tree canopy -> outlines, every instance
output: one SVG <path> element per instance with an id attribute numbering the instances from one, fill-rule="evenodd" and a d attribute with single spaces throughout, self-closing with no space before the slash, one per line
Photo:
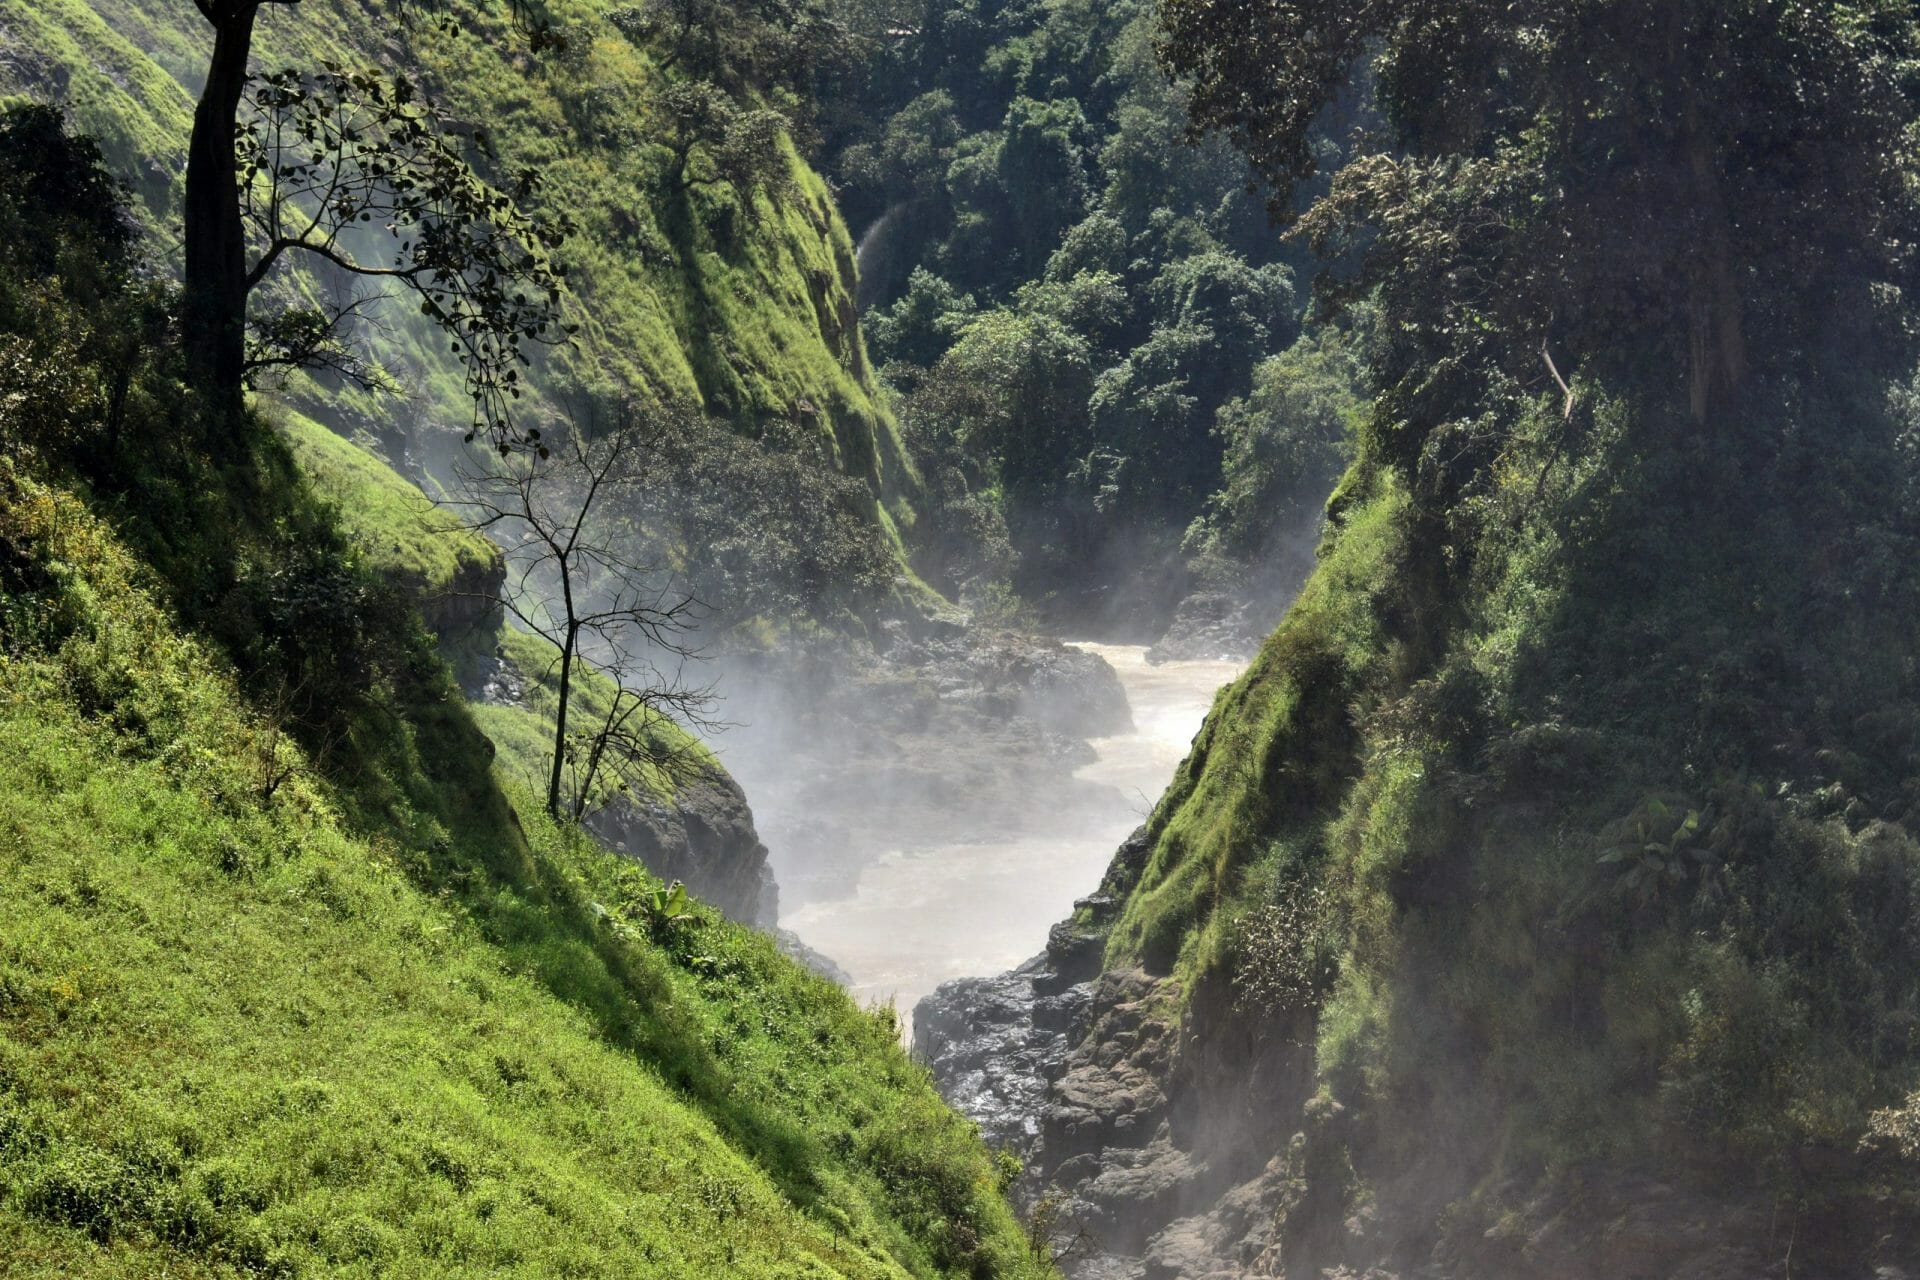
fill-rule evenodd
<path id="1" fill-rule="evenodd" d="M 1318 171 L 1312 130 L 1362 68 L 1372 67 L 1384 123 L 1301 222 L 1323 252 L 1360 251 L 1363 267 L 1328 295 L 1336 303 L 1380 291 L 1388 328 L 1381 419 L 1400 422 L 1399 457 L 1418 454 L 1423 427 L 1473 399 L 1463 379 L 1549 391 L 1558 377 L 1629 370 L 1701 420 L 1735 405 L 1748 384 L 1813 358 L 1833 318 L 1885 317 L 1912 277 L 1915 209 L 1911 186 L 1919 45 L 1912 4 L 1881 0 L 1865 4 L 1626 0 L 1598 3 L 1378 0 L 1363 3 L 1166 0 L 1161 55 L 1170 71 L 1190 80 L 1196 128 L 1226 132 L 1274 187 L 1274 209 L 1288 215 L 1292 191 Z"/>

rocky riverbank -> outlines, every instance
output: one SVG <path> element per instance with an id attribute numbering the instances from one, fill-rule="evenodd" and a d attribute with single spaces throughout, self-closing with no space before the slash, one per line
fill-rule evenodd
<path id="1" fill-rule="evenodd" d="M 1117 905 L 1110 883 L 1130 878 L 1148 849 L 1144 828 L 1121 845 L 1102 892 L 1077 902 L 1074 917 L 1052 929 L 1045 952 L 1008 974 L 947 983 L 915 1009 L 915 1054 L 928 1064 L 944 1096 L 979 1124 L 989 1140 L 1020 1155 L 1028 1168 L 1021 1192 L 1052 1223 L 1053 1247 L 1075 1280 L 1163 1280 L 1242 1275 L 1271 1248 L 1271 1224 L 1287 1187 L 1285 1161 L 1249 1169 L 1252 1151 L 1271 1142 L 1270 1124 L 1223 1126 L 1212 1116 L 1175 1106 L 1175 1094 L 1200 1082 L 1176 1079 L 1182 1030 L 1167 1013 L 1175 1004 L 1171 983 L 1139 971 L 1101 972 L 1104 932 Z"/>
<path id="2" fill-rule="evenodd" d="M 1348 1197 L 1358 1136 L 1344 1107 L 1314 1086 L 1310 1017 L 1279 1021 L 1247 1016 L 1224 990 L 1197 990 L 1182 1007 L 1174 981 L 1138 970 L 1102 971 L 1105 932 L 1119 906 L 1113 890 L 1133 881 L 1150 849 L 1143 828 L 1120 847 L 1101 892 L 1078 903 L 1073 918 L 1055 927 L 1043 954 L 1005 974 L 946 983 L 917 1006 L 915 1049 L 947 1099 L 977 1122 L 991 1143 L 1020 1155 L 1027 1171 L 1017 1192 L 1032 1220 L 1043 1223 L 1069 1280 L 1539 1280 L 1620 1280 L 1621 1276 L 1729 1280 L 1795 1276 L 1842 1280 L 1916 1280 L 1920 1243 L 1895 1215 L 1798 1222 L 1800 1210 L 1755 1185 L 1692 1186 L 1685 1175 L 1573 1169 L 1543 1181 L 1519 1212 L 1455 1201 L 1458 1151 L 1439 1135 L 1420 1164 L 1357 1205 Z M 1836 1170 L 1861 1158 L 1835 1152 Z M 1809 1260 L 1849 1259 L 1840 1267 Z"/>

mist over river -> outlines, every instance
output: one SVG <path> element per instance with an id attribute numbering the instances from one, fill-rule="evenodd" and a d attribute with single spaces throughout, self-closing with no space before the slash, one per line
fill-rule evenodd
<path id="1" fill-rule="evenodd" d="M 1132 712 L 1132 730 L 1091 741 L 1098 758 L 1074 772 L 1076 787 L 1055 806 L 1023 799 L 1011 814 L 1005 796 L 978 795 L 978 822 L 949 818 L 950 835 L 893 849 L 862 869 L 850 895 L 796 904 L 782 913 L 780 924 L 837 962 L 853 978 L 852 993 L 862 1003 L 893 998 L 904 1022 L 919 999 L 950 978 L 1001 973 L 1042 950 L 1049 928 L 1097 886 L 1116 847 L 1142 821 L 1170 780 L 1220 687 L 1239 674 L 1240 664 L 1226 661 L 1146 662 L 1144 646 L 1075 643 L 1073 647 L 1104 658 L 1118 675 Z"/>

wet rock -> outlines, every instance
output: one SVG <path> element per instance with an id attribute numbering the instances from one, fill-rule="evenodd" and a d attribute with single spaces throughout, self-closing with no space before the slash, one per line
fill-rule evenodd
<path id="1" fill-rule="evenodd" d="M 1249 600 L 1234 591 L 1200 591 L 1182 600 L 1166 633 L 1146 651 L 1147 661 L 1158 664 L 1171 661 L 1246 660 L 1253 655 L 1278 623 L 1285 606 L 1271 601 Z"/>
<path id="2" fill-rule="evenodd" d="M 929 1065 L 947 1098 L 978 1124 L 989 1143 L 1029 1156 L 1039 1136 L 1039 1117 L 1050 1081 L 1062 1072 L 1074 1031 L 1083 1017 L 1090 994 L 1085 986 L 1066 986 L 1041 995 L 1035 987 L 1056 978 L 1045 955 L 997 977 L 948 982 L 919 1002 L 914 1011 L 914 1054 Z"/>
<path id="3" fill-rule="evenodd" d="M 1172 983 L 1135 971 L 1102 974 L 1091 990 L 1093 1021 L 1082 1042 L 1067 1055 L 1064 1071 L 1049 1091 L 1040 1121 L 1049 1151 L 1056 1157 L 1144 1144 L 1165 1111 L 1167 1099 L 1161 1084 L 1168 1074 L 1177 1033 L 1162 1012 L 1170 1003 Z"/>
<path id="4" fill-rule="evenodd" d="M 1049 932 L 1046 954 L 1050 971 L 1036 979 L 1041 994 L 1049 994 L 1069 986 L 1086 983 L 1098 974 L 1105 945 L 1105 933 L 1098 928 L 1069 920 L 1055 925 Z"/>
<path id="5" fill-rule="evenodd" d="M 781 952 L 822 977 L 843 987 L 850 987 L 854 984 L 851 976 L 830 957 L 806 944 L 798 935 L 789 930 L 776 928 L 769 931 L 777 947 Z"/>
<path id="6" fill-rule="evenodd" d="M 1149 1224 L 1163 1223 L 1187 1201 L 1205 1170 L 1189 1153 L 1176 1148 L 1163 1130 L 1145 1147 L 1107 1149 L 1102 1152 L 1099 1173 L 1076 1188 L 1076 1194 L 1094 1208 L 1094 1224 L 1107 1248 L 1135 1254 L 1147 1243 Z"/>
<path id="7" fill-rule="evenodd" d="M 1152 853 L 1153 843 L 1147 827 L 1143 825 L 1134 830 L 1117 849 L 1103 878 L 1097 898 L 1102 898 L 1111 905 L 1108 909 L 1109 918 L 1117 911 L 1124 898 L 1137 883 Z"/>
<path id="8" fill-rule="evenodd" d="M 1145 1250 L 1143 1273 L 1145 1280 L 1199 1280 L 1203 1277 L 1239 1280 L 1239 1268 L 1230 1269 L 1216 1252 L 1209 1218 L 1190 1217 L 1175 1221 L 1152 1239 Z"/>

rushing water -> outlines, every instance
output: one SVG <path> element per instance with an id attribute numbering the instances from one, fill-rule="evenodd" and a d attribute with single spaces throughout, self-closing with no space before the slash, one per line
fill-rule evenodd
<path id="1" fill-rule="evenodd" d="M 1214 661 L 1147 664 L 1143 647 L 1081 643 L 1077 647 L 1104 657 L 1118 674 L 1132 710 L 1133 732 L 1092 742 L 1099 758 L 1077 772 L 1078 779 L 1111 787 L 1111 804 L 1021 815 L 1015 836 L 979 838 L 957 829 L 949 842 L 894 851 L 863 871 L 851 898 L 803 904 L 783 916 L 781 924 L 839 963 L 855 981 L 851 992 L 862 1002 L 893 999 L 904 1021 L 920 998 L 951 978 L 1004 972 L 1041 951 L 1049 926 L 1069 915 L 1074 901 L 1095 889 L 1115 848 L 1145 816 L 1171 779 L 1220 686 L 1238 675 L 1238 664 Z M 992 810 L 997 797 L 981 796 L 982 813 Z"/>

